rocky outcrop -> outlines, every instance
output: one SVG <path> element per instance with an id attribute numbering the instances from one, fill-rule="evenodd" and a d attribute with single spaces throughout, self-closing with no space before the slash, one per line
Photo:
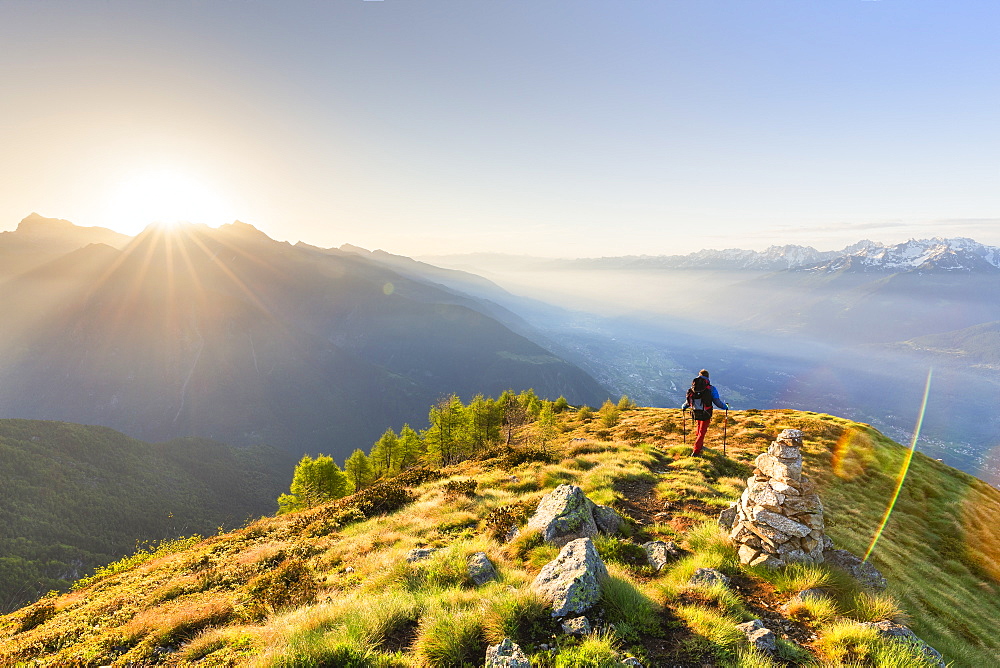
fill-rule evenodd
<path id="1" fill-rule="evenodd" d="M 820 563 L 824 561 L 824 525 L 822 504 L 815 486 L 802 472 L 802 431 L 786 428 L 777 438 L 755 461 L 754 475 L 748 479 L 747 486 L 739 500 L 720 514 L 719 524 L 729 530 L 730 537 L 737 546 L 740 560 L 743 564 L 777 567 L 793 562 Z"/>
<path id="2" fill-rule="evenodd" d="M 553 606 L 552 617 L 559 618 L 584 614 L 600 601 L 603 583 L 608 577 L 607 569 L 590 538 L 581 538 L 565 544 L 556 559 L 545 565 L 532 584 L 532 588 Z"/>
<path id="3" fill-rule="evenodd" d="M 861 623 L 862 626 L 875 629 L 881 636 L 899 641 L 910 645 L 932 662 L 936 662 L 940 668 L 945 668 L 946 665 L 941 654 L 920 638 L 907 627 L 886 620 L 882 621 Z"/>
<path id="4" fill-rule="evenodd" d="M 502 642 L 496 645 L 489 646 L 487 650 L 485 664 L 485 668 L 532 668 L 529 660 L 521 648 L 509 638 L 505 638 Z"/>
<path id="5" fill-rule="evenodd" d="M 540 531 L 545 541 L 560 546 L 579 538 L 592 537 L 599 532 L 610 534 L 617 533 L 622 523 L 621 517 L 611 507 L 599 506 L 586 497 L 580 487 L 574 485 L 562 484 L 542 499 L 535 513 L 528 521 L 527 528 Z"/>
<path id="6" fill-rule="evenodd" d="M 883 591 L 887 588 L 888 584 L 884 576 L 870 562 L 866 561 L 846 550 L 838 549 L 828 549 L 823 553 L 826 562 L 848 573 L 866 589 L 878 592 Z"/>

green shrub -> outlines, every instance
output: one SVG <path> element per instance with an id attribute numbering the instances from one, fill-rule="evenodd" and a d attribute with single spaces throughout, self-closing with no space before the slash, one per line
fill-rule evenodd
<path id="1" fill-rule="evenodd" d="M 317 585 L 311 570 L 300 558 L 289 558 L 282 562 L 272 570 L 263 573 L 251 579 L 247 585 L 247 592 L 251 600 L 250 607 L 260 615 L 280 608 L 297 606 L 311 601 L 317 590 Z"/>
<path id="2" fill-rule="evenodd" d="M 452 498 L 455 498 L 463 496 L 469 498 L 475 497 L 478 483 L 475 479 L 466 479 L 464 480 L 450 480 L 442 486 L 445 495 Z"/>
<path id="3" fill-rule="evenodd" d="M 43 599 L 28 607 L 24 610 L 20 619 L 15 626 L 15 633 L 21 633 L 32 629 L 40 625 L 55 615 L 55 609 L 54 602 L 50 599 Z"/>
<path id="4" fill-rule="evenodd" d="M 528 519 L 531 505 L 523 501 L 500 506 L 491 511 L 484 521 L 484 528 L 487 534 L 494 539 L 500 541 L 504 540 L 511 529 L 522 526 Z"/>

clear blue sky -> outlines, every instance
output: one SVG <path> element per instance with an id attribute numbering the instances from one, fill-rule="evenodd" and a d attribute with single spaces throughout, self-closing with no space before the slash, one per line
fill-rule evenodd
<path id="1" fill-rule="evenodd" d="M 273 2 L 96 0 L 28 2 L 0 0 L 0 229 L 11 229 L 29 212 L 133 232 L 183 199 L 192 217 L 215 225 L 238 217 L 277 238 L 329 246 L 350 243 L 405 254 L 488 251 L 567 256 L 689 252 L 704 247 L 762 248 L 773 243 L 799 243 L 834 249 L 862 238 L 889 241 L 931 236 L 969 236 L 1000 246 L 1000 3 L 993 1 L 852 0 L 374 1 Z"/>

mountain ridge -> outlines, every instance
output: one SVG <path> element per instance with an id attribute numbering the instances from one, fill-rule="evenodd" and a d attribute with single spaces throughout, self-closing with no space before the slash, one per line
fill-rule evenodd
<path id="1" fill-rule="evenodd" d="M 0 619 L 0 663 L 88 661 L 105 664 L 260 666 L 299 664 L 413 666 L 483 665 L 486 644 L 511 636 L 540 667 L 568 665 L 584 651 L 595 652 L 609 665 L 629 654 L 646 666 L 736 662 L 758 666 L 841 664 L 931 666 L 905 646 L 879 639 L 865 623 L 903 619 L 915 633 L 956 665 L 986 665 L 1000 648 L 993 629 L 1000 613 L 996 536 L 991 532 L 1000 504 L 1000 491 L 916 453 L 886 529 L 877 529 L 909 451 L 869 427 L 824 414 L 755 410 L 732 412 L 726 455 L 714 430 L 705 458 L 692 458 L 682 439 L 679 410 L 632 408 L 621 411 L 617 423 L 577 413 L 561 413 L 561 434 L 544 448 L 521 446 L 442 469 L 412 469 L 357 496 L 272 518 L 200 541 L 180 541 L 157 552 L 136 555 L 80 583 L 77 592 L 47 598 Z M 823 501 L 827 532 L 837 546 L 862 555 L 876 531 L 880 536 L 871 561 L 889 580 L 889 592 L 871 591 L 833 567 L 772 571 L 742 567 L 715 514 L 738 497 L 755 458 L 784 427 L 805 431 L 804 464 Z M 602 646 L 565 634 L 529 584 L 559 550 L 526 533 L 510 542 L 502 537 L 510 526 L 522 526 L 544 495 L 563 483 L 576 484 L 596 503 L 607 504 L 626 520 L 626 531 L 592 541 L 611 574 L 597 613 L 585 613 L 610 642 Z M 754 653 L 737 624 L 754 618 L 778 637 L 773 659 Z M 646 565 L 643 540 L 672 541 L 678 554 L 659 571 Z M 498 582 L 472 584 L 466 560 L 479 553 L 496 565 Z M 699 568 L 716 569 L 731 578 L 728 586 L 705 589 L 689 580 Z M 819 587 L 828 603 L 796 603 L 797 591 Z M 520 436 L 538 439 L 537 423 Z"/>

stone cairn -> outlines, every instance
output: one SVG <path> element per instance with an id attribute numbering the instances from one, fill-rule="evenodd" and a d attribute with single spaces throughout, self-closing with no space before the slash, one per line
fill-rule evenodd
<path id="1" fill-rule="evenodd" d="M 741 563 L 779 567 L 792 562 L 822 563 L 825 539 L 822 505 L 814 484 L 802 472 L 802 431 L 786 428 L 765 452 L 756 457 L 754 473 L 750 478 L 740 500 L 736 502 L 720 516 L 720 523 L 730 529 L 730 538 L 736 543 Z"/>

